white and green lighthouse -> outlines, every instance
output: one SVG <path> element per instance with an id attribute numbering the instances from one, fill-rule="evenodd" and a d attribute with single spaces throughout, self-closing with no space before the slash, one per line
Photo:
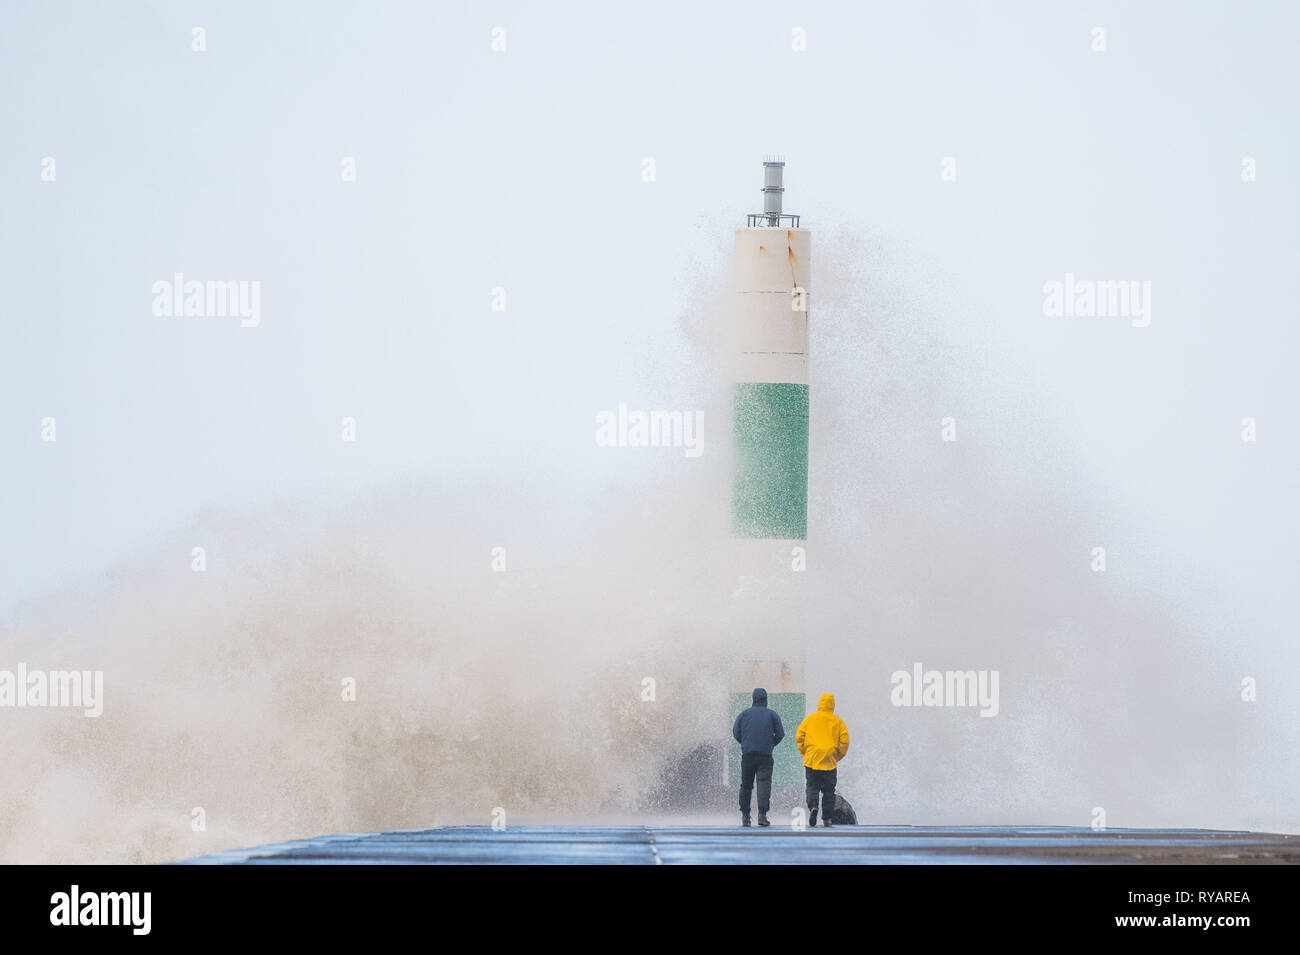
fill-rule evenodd
<path id="1" fill-rule="evenodd" d="M 810 232 L 799 225 L 799 216 L 783 213 L 783 157 L 764 156 L 764 212 L 751 214 L 735 234 L 736 341 L 733 428 L 734 473 L 732 495 L 733 532 L 737 553 L 739 614 L 746 659 L 740 661 L 733 682 L 733 711 L 748 706 L 751 688 L 762 685 L 769 691 L 769 703 L 781 716 L 789 738 L 777 748 L 774 784 L 790 786 L 802 780 L 801 764 L 794 745 L 795 728 L 806 713 L 804 678 L 806 603 L 803 572 L 807 534 L 809 437 L 808 334 L 811 252 Z"/>

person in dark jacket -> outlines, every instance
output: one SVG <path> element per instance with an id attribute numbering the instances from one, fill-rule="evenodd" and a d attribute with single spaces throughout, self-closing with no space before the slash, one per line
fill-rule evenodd
<path id="1" fill-rule="evenodd" d="M 739 801 L 743 827 L 751 826 L 751 799 L 755 781 L 758 789 L 758 826 L 763 827 L 771 826 L 767 816 L 770 805 L 771 786 L 773 767 L 773 749 L 784 739 L 785 733 L 779 714 L 767 707 L 767 691 L 762 687 L 753 689 L 752 697 L 753 705 L 740 713 L 733 724 L 733 736 L 741 745 L 742 753 Z"/>

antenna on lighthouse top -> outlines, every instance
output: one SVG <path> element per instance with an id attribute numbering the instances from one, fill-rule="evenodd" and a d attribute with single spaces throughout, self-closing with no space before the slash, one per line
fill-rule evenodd
<path id="1" fill-rule="evenodd" d="M 783 214 L 782 207 L 784 189 L 783 176 L 785 157 L 781 155 L 763 155 L 764 185 L 762 191 L 764 198 L 764 208 L 762 213 L 748 214 L 746 224 L 750 227 L 779 227 L 788 222 L 791 227 L 799 228 L 799 216 L 795 215 Z"/>

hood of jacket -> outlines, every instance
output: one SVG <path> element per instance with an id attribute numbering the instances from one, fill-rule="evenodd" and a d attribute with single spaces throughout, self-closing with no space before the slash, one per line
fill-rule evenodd
<path id="1" fill-rule="evenodd" d="M 756 706 L 767 706 L 768 700 L 768 695 L 765 688 L 760 687 L 754 689 L 752 693 L 752 703 Z"/>
<path id="2" fill-rule="evenodd" d="M 796 730 L 796 744 L 805 767 L 822 771 L 833 770 L 848 752 L 850 740 L 847 726 L 841 718 L 834 713 L 834 694 L 824 693 L 819 697 L 817 710 L 807 715 Z"/>

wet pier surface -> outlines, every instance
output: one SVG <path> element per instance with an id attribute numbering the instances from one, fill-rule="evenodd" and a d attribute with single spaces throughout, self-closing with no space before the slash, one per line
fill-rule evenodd
<path id="1" fill-rule="evenodd" d="M 1031 827 L 969 827 L 855 826 L 794 830 L 789 825 L 764 829 L 709 827 L 511 827 L 497 832 L 485 825 L 336 835 L 217 853 L 189 860 L 188 864 L 883 864 L 1300 864 L 1300 835 L 1204 830 L 1162 830 Z"/>

